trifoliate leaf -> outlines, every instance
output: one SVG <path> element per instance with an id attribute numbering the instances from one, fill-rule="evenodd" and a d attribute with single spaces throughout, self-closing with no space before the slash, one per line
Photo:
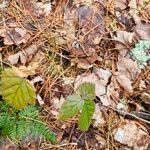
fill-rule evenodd
<path id="1" fill-rule="evenodd" d="M 72 117 L 76 115 L 82 108 L 84 102 L 80 96 L 78 95 L 70 95 L 64 103 L 61 108 L 59 113 L 58 118 L 63 121 L 67 120 L 67 119 Z"/>
<path id="2" fill-rule="evenodd" d="M 95 99 L 95 84 L 90 83 L 86 82 L 83 83 L 78 87 L 80 94 L 82 98 L 82 99 L 87 100 L 91 100 Z"/>
<path id="3" fill-rule="evenodd" d="M 87 131 L 91 123 L 91 121 L 95 108 L 95 103 L 91 100 L 86 100 L 84 103 L 81 114 L 79 120 L 78 125 L 81 131 Z"/>
<path id="4" fill-rule="evenodd" d="M 21 109 L 25 107 L 29 104 L 34 104 L 35 102 L 35 98 L 36 96 L 34 88 L 26 79 L 18 77 L 15 72 L 14 73 L 12 69 L 5 69 L 2 73 L 1 79 L 2 83 L 1 88 L 1 93 L 3 97 L 3 98 L 8 104 L 17 109 Z"/>
<path id="5" fill-rule="evenodd" d="M 131 55 L 138 61 L 140 69 L 141 68 L 143 68 L 145 64 L 146 65 L 148 64 L 146 63 L 150 58 L 150 54 L 147 52 L 145 51 L 148 51 L 150 48 L 150 41 L 142 40 L 144 41 L 139 41 L 139 43 L 138 43 L 134 46 L 136 47 L 131 50 Z"/>

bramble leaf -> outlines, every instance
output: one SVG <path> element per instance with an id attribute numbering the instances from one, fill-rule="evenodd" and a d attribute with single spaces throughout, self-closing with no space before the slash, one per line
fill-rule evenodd
<path id="1" fill-rule="evenodd" d="M 66 120 L 69 118 L 73 117 L 74 116 L 78 113 L 79 113 L 79 112 L 82 108 L 84 102 L 82 98 L 78 95 L 74 95 L 76 94 L 68 96 L 67 100 L 66 101 L 61 108 L 58 116 L 59 120 L 65 121 Z"/>
<path id="2" fill-rule="evenodd" d="M 84 103 L 81 114 L 79 120 L 78 125 L 81 131 L 87 131 L 91 123 L 91 121 L 95 108 L 95 103 L 91 100 L 85 100 Z"/>
<path id="3" fill-rule="evenodd" d="M 34 88 L 26 79 L 18 77 L 16 73 L 11 69 L 6 69 L 2 72 L 1 79 L 1 83 L 2 81 L 1 88 L 1 93 L 4 100 L 11 106 L 16 108 L 17 109 L 21 109 L 25 107 L 29 104 L 35 104 L 35 98 L 36 96 Z"/>
<path id="4" fill-rule="evenodd" d="M 82 98 L 82 99 L 87 100 L 91 100 L 95 99 L 95 95 L 96 97 L 95 92 L 95 84 L 90 83 L 86 82 L 85 82 L 81 84 L 78 88 L 79 91 Z"/>

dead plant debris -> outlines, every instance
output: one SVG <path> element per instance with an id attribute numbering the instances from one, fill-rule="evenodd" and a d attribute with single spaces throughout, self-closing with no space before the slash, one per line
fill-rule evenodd
<path id="1" fill-rule="evenodd" d="M 3 140 L 0 144 L 0 149 L 13 149 L 16 147 L 23 149 L 64 149 L 71 150 L 108 149 L 112 150 L 123 149 L 146 150 L 150 149 L 150 136 L 149 132 L 150 116 L 150 0 L 119 0 L 76 0 L 72 1 L 62 0 L 41 1 L 35 0 L 0 0 L 0 69 L 11 67 L 18 76 L 30 80 L 36 90 L 37 105 L 41 106 L 41 117 L 43 120 L 56 135 L 58 143 L 54 145 L 48 141 L 34 139 L 30 144 L 23 141 L 18 144 L 12 144 L 11 141 Z M 68 96 L 75 92 L 79 85 L 85 82 L 89 82 L 95 85 L 95 90 L 96 98 L 94 99 L 95 109 L 91 124 L 89 130 L 85 132 L 82 132 L 78 129 L 77 122 L 78 115 L 66 122 L 59 121 L 57 117 L 60 109 Z M 143 64 L 138 60 L 143 60 Z M 142 52 L 140 57 L 139 51 Z"/>

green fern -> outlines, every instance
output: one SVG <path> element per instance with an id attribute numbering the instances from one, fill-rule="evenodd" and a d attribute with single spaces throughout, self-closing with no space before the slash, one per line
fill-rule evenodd
<path id="1" fill-rule="evenodd" d="M 13 108 L 10 108 L 7 104 L 3 102 L 4 103 L 0 103 L 2 110 L 2 111 L 0 114 L 0 131 L 2 136 L 7 136 L 13 140 L 20 140 L 18 141 L 24 140 L 28 141 L 31 138 L 37 138 L 41 137 L 56 143 L 56 139 L 54 133 L 52 133 L 48 127 L 40 120 L 39 115 L 39 110 L 34 106 L 29 106 L 25 108 L 22 110 L 17 110 Z"/>

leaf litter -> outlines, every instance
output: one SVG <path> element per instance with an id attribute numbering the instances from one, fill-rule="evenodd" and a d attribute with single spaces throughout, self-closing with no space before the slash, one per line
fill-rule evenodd
<path id="1" fill-rule="evenodd" d="M 37 93 L 36 98 L 38 103 L 43 109 L 42 114 L 44 119 L 54 131 L 58 134 L 60 145 L 58 145 L 59 149 L 64 144 L 65 149 L 68 142 L 67 148 L 74 149 L 88 149 L 93 148 L 114 149 L 118 148 L 133 149 L 139 149 L 143 150 L 149 148 L 149 136 L 147 124 L 145 119 L 149 114 L 149 82 L 149 53 L 150 30 L 149 15 L 149 4 L 143 0 L 138 2 L 135 0 L 126 1 L 124 0 L 120 1 L 116 0 L 115 1 L 91 0 L 59 1 L 43 2 L 45 1 L 23 1 L 18 0 L 11 2 L 7 2 L 6 6 L 0 5 L 0 11 L 2 11 L 0 18 L 0 48 L 2 56 L 2 63 L 4 67 L 12 66 L 12 69 L 19 77 L 26 78 L 34 85 Z M 68 96 L 77 91 L 77 87 L 85 82 L 89 82 L 95 85 L 95 90 L 96 98 L 94 99 L 95 109 L 91 109 L 94 113 L 90 120 L 91 124 L 88 131 L 84 133 L 78 130 L 76 117 L 65 123 L 60 122 L 57 118 L 62 104 L 65 103 Z M 87 113 L 84 104 L 84 109 L 79 122 L 82 122 L 82 127 L 87 128 L 83 118 Z M 49 147 L 49 143 L 42 141 L 41 147 L 45 148 Z M 129 116 L 134 112 L 137 119 Z M 117 113 L 119 111 L 124 111 L 124 115 Z M 144 112 L 146 117 L 138 116 Z M 126 104 L 122 101 L 126 98 Z M 91 101 L 87 101 L 87 107 Z M 72 142 L 76 143 L 71 146 Z M 59 66 L 60 69 L 55 69 Z"/>

